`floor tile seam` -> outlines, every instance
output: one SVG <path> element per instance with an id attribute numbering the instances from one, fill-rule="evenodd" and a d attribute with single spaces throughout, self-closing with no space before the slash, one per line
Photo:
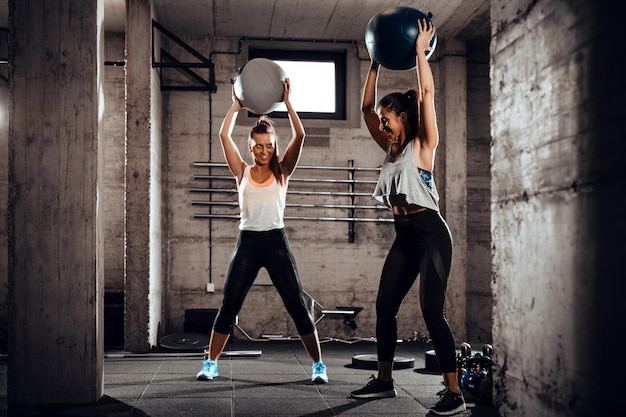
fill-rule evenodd
<path id="1" fill-rule="evenodd" d="M 155 372 L 153 372 L 152 376 L 148 382 L 139 396 L 137 397 L 132 405 L 131 412 L 131 416 L 136 408 L 137 410 L 137 405 L 142 399 L 146 399 L 150 398 L 146 396 L 148 389 L 152 383 L 154 381 L 162 366 L 162 362 L 159 362 L 159 364 Z"/>
<path id="2" fill-rule="evenodd" d="M 312 362 L 310 357 L 300 358 L 296 353 L 294 349 L 293 344 L 289 344 L 289 351 L 297 363 L 300 367 L 301 371 L 308 377 L 310 376 L 307 371 L 308 367 L 302 362 L 307 359 Z M 232 365 L 230 368 L 231 385 L 232 399 L 236 398 L 235 383 L 235 377 L 233 367 Z M 321 398 L 326 406 L 330 407 L 317 385 L 313 385 L 318 395 L 313 398 Z M 234 358 L 229 358 L 231 365 Z M 299 345 L 300 348 L 304 349 L 304 345 Z M 300 375 L 299 373 L 289 374 L 290 375 Z"/>
<path id="3" fill-rule="evenodd" d="M 230 390 L 230 398 L 229 396 L 231 407 L 231 417 L 234 417 L 235 409 L 235 377 L 234 373 L 233 364 L 232 362 L 234 358 L 229 357 L 228 359 L 229 365 L 228 370 L 230 378 L 230 384 L 229 382 Z"/>
<path id="4" fill-rule="evenodd" d="M 308 356 L 302 358 L 297 355 L 294 349 L 293 344 L 289 344 L 289 351 L 292 355 L 292 359 L 295 359 L 295 362 L 299 365 L 301 370 L 305 375 L 309 376 L 308 371 L 308 367 L 306 366 L 305 365 L 303 361 L 309 359 L 307 360 L 311 361 L 311 367 L 312 365 L 312 359 Z M 304 349 L 304 347 L 301 343 L 299 348 Z"/>
<path id="5" fill-rule="evenodd" d="M 418 397 L 417 397 L 410 391 L 409 391 L 406 389 L 405 388 L 396 386 L 396 388 L 400 391 L 404 392 L 406 394 L 406 398 L 410 398 L 414 401 L 421 405 L 422 407 L 427 408 L 425 404 L 421 401 L 420 401 Z"/>

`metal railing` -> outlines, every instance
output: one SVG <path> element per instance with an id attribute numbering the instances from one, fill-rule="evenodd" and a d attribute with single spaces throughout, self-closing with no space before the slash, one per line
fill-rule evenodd
<path id="1" fill-rule="evenodd" d="M 376 183 L 380 168 L 355 167 L 351 159 L 346 166 L 315 166 L 299 165 L 290 180 L 285 215 L 285 220 L 298 221 L 321 221 L 348 222 L 348 234 L 350 243 L 354 243 L 354 225 L 359 222 L 392 223 L 393 219 L 389 210 L 384 206 L 375 203 L 371 196 Z M 208 208 L 208 213 L 194 213 L 194 219 L 211 219 L 240 220 L 237 198 L 237 191 L 234 179 L 225 163 L 209 162 L 194 162 L 194 168 L 208 169 L 208 174 L 193 175 L 194 181 L 208 182 L 207 187 L 189 189 L 190 193 L 208 195 L 207 199 L 192 200 L 191 205 Z M 214 212 L 213 207 L 220 208 L 219 212 Z"/>

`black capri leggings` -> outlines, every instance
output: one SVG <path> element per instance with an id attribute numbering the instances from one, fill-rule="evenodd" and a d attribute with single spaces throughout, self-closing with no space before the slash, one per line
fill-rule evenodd
<path id="1" fill-rule="evenodd" d="M 378 360 L 384 362 L 393 362 L 397 337 L 397 313 L 403 300 L 420 274 L 420 303 L 424 319 L 435 349 L 440 366 L 444 373 L 456 371 L 456 353 L 453 335 L 445 317 L 445 296 L 452 255 L 452 240 L 447 224 L 437 211 L 428 210 L 406 216 L 394 216 L 396 237 L 388 254 L 383 267 L 376 304 L 377 320 L 376 328 Z"/>
<path id="2" fill-rule="evenodd" d="M 237 243 L 230 260 L 226 277 L 222 303 L 213 325 L 215 331 L 224 334 L 230 334 L 237 315 L 241 309 L 245 298 L 261 268 L 265 267 L 287 310 L 294 322 L 299 335 L 306 335 L 315 332 L 315 325 L 305 302 L 295 260 L 289 246 L 284 229 L 276 229 L 262 232 L 240 231 Z"/>

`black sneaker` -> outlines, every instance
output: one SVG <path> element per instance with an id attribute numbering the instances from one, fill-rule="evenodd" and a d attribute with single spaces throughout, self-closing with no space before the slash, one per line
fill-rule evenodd
<path id="1" fill-rule="evenodd" d="M 442 394 L 440 399 L 435 406 L 429 409 L 429 413 L 432 414 L 447 416 L 459 413 L 466 410 L 465 402 L 462 394 L 458 394 L 448 390 Z"/>
<path id="2" fill-rule="evenodd" d="M 354 398 L 360 398 L 364 399 L 371 398 L 391 398 L 396 396 L 396 391 L 393 384 L 393 380 L 391 381 L 383 381 L 377 378 L 372 375 L 370 382 L 367 383 L 365 387 L 351 392 L 351 396 Z"/>

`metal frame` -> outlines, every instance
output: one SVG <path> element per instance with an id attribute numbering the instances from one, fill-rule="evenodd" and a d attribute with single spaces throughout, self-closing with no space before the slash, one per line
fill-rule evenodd
<path id="1" fill-rule="evenodd" d="M 163 25 L 152 19 L 152 66 L 159 69 L 160 86 L 162 91 L 207 91 L 214 94 L 217 90 L 214 64 L 211 59 L 207 58 L 163 26 Z M 173 55 L 161 48 L 160 53 L 161 61 L 157 60 L 155 48 L 155 39 L 156 31 L 158 31 L 174 42 L 198 60 L 197 62 L 183 62 L 174 57 Z M 190 79 L 196 82 L 194 85 L 185 86 L 164 84 L 163 77 L 163 69 L 170 68 L 175 69 L 183 73 Z M 208 80 L 203 77 L 193 70 L 194 68 L 207 69 L 209 70 Z"/>
<path id="2" fill-rule="evenodd" d="M 359 307 L 340 308 L 334 309 L 324 309 L 322 305 L 307 292 L 303 290 L 304 295 L 309 298 L 310 305 L 309 310 L 316 326 L 322 320 L 327 317 L 342 318 L 348 326 L 350 321 L 354 323 L 355 318 L 363 308 Z M 239 324 L 238 316 L 235 321 L 234 326 L 244 337 L 250 341 L 258 342 L 277 341 L 287 341 L 300 340 L 300 336 L 267 335 L 263 335 L 259 338 L 251 337 Z M 320 343 L 333 341 L 351 344 L 363 341 L 376 341 L 372 338 L 360 338 L 354 337 L 350 339 L 346 339 L 326 337 L 320 337 Z M 254 286 L 274 286 L 270 283 L 255 283 Z M 315 318 L 318 311 L 320 316 Z"/>
<path id="3" fill-rule="evenodd" d="M 363 210 L 370 212 L 376 211 L 388 213 L 388 208 L 379 204 L 356 204 L 355 199 L 359 197 L 371 197 L 371 192 L 356 192 L 356 187 L 362 185 L 375 185 L 377 180 L 356 178 L 356 173 L 379 172 L 381 168 L 361 167 L 355 167 L 354 162 L 350 159 L 348 166 L 298 166 L 298 172 L 307 171 L 313 172 L 332 171 L 347 172 L 349 178 L 323 177 L 292 177 L 289 183 L 306 185 L 317 184 L 347 186 L 348 191 L 334 190 L 316 190 L 296 189 L 292 187 L 287 191 L 288 195 L 315 195 L 319 196 L 349 198 L 349 203 L 342 204 L 314 203 L 307 203 L 299 202 L 286 204 L 287 208 L 326 209 L 347 210 L 346 216 L 317 216 L 313 215 L 295 216 L 285 216 L 285 220 L 300 221 L 335 221 L 348 223 L 348 237 L 350 244 L 355 242 L 355 226 L 356 222 L 393 223 L 393 217 L 373 216 L 356 216 L 356 210 Z M 209 213 L 197 213 L 193 215 L 193 219 L 208 219 L 239 220 L 239 214 L 215 214 L 210 211 L 211 207 L 238 207 L 236 196 L 237 190 L 230 185 L 223 187 L 215 186 L 214 182 L 234 182 L 232 175 L 194 175 L 193 180 L 198 181 L 208 181 L 210 186 L 206 188 L 190 188 L 189 193 L 209 194 L 209 200 L 192 200 L 191 205 L 209 207 Z M 194 168 L 227 168 L 226 163 L 208 162 L 194 162 Z M 232 194 L 234 197 L 233 201 L 213 201 L 211 196 L 215 194 Z"/>

